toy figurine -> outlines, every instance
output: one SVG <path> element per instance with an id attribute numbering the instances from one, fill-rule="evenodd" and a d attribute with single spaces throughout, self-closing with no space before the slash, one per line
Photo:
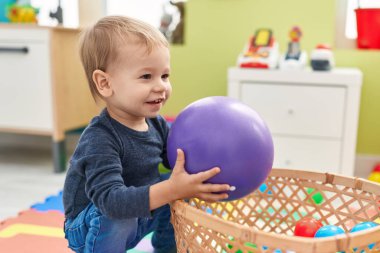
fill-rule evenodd
<path id="1" fill-rule="evenodd" d="M 294 27 L 293 27 L 289 33 L 289 36 L 291 40 L 288 44 L 288 49 L 286 53 L 281 57 L 280 64 L 280 69 L 302 69 L 306 66 L 307 62 L 307 54 L 305 51 L 301 51 L 300 42 L 299 43 L 301 36 L 302 38 L 302 32 L 300 28 L 296 26 Z"/>
<path id="2" fill-rule="evenodd" d="M 35 8 L 30 5 L 26 5 L 12 4 L 14 5 L 10 5 L 8 11 L 7 16 L 12 23 L 37 23 L 37 19 L 38 9 Z"/>
<path id="3" fill-rule="evenodd" d="M 318 71 L 328 71 L 332 69 L 335 65 L 334 57 L 331 49 L 329 45 L 324 44 L 320 44 L 312 51 L 311 56 L 311 65 L 313 70 Z"/>
<path id="4" fill-rule="evenodd" d="M 258 68 L 271 69 L 276 68 L 278 64 L 279 50 L 278 42 L 276 42 L 274 38 L 270 29 L 258 29 L 255 34 L 249 41 L 245 49 L 243 54 L 239 55 L 238 60 L 238 66 L 244 68 Z"/>

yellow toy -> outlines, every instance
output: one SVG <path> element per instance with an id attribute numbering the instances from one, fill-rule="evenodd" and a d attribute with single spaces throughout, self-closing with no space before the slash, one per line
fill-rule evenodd
<path id="1" fill-rule="evenodd" d="M 368 178 L 368 180 L 375 182 L 380 183 L 380 163 L 378 164 L 376 164 L 374 168 Z"/>
<path id="2" fill-rule="evenodd" d="M 8 17 L 11 23 L 37 23 L 37 19 L 38 9 L 35 8 L 29 5 L 20 5 L 14 4 L 10 6 L 9 6 L 7 18 Z"/>

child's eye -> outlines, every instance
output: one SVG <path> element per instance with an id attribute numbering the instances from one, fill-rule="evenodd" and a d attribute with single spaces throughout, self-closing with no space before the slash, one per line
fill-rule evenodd
<path id="1" fill-rule="evenodd" d="M 168 79 L 169 78 L 169 74 L 165 74 L 160 77 L 163 79 Z"/>
<path id="2" fill-rule="evenodd" d="M 145 74 L 140 77 L 142 79 L 151 79 L 151 74 Z"/>

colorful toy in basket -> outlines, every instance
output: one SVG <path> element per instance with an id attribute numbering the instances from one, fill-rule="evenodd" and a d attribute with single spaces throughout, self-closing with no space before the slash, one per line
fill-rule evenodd
<path id="1" fill-rule="evenodd" d="M 315 237 L 326 237 L 333 236 L 341 234 L 344 234 L 345 232 L 343 229 L 338 226 L 334 225 L 327 225 L 317 229 L 319 230 L 315 233 Z"/>
<path id="2" fill-rule="evenodd" d="M 185 168 L 188 173 L 192 174 L 207 170 L 214 167 L 219 167 L 221 172 L 206 182 L 213 183 L 228 184 L 236 190 L 228 192 L 228 201 L 243 197 L 260 187 L 271 171 L 273 162 L 274 150 L 271 133 L 263 120 L 258 113 L 248 106 L 235 99 L 221 96 L 215 97 L 207 97 L 194 102 L 186 107 L 177 117 L 173 123 L 169 132 L 167 146 L 169 162 L 172 168 L 175 164 L 178 148 L 182 149 L 185 154 Z"/>
<path id="3" fill-rule="evenodd" d="M 7 18 L 8 17 L 11 23 L 37 23 L 37 19 L 38 9 L 35 8 L 30 5 L 24 5 L 14 4 L 9 6 Z"/>
<path id="4" fill-rule="evenodd" d="M 311 66 L 314 71 L 328 71 L 332 69 L 335 65 L 334 57 L 332 52 L 331 47 L 326 44 L 320 44 L 316 46 L 316 47 L 311 53 Z"/>
<path id="5" fill-rule="evenodd" d="M 238 66 L 245 68 L 258 68 L 271 69 L 276 68 L 278 64 L 279 52 L 279 48 L 278 43 L 273 36 L 272 30 L 268 29 L 260 29 L 256 31 L 254 36 L 250 38 L 248 43 L 242 53 L 238 58 Z"/>
<path id="6" fill-rule="evenodd" d="M 305 217 L 303 218 L 297 222 L 295 227 L 294 234 L 295 236 L 308 237 L 314 237 L 317 231 L 323 226 L 322 222 L 312 217 Z"/>
<path id="7" fill-rule="evenodd" d="M 323 195 L 319 191 L 315 191 L 315 189 L 311 188 L 307 188 L 307 193 L 310 195 L 312 195 L 312 200 L 315 204 L 319 205 L 320 204 L 324 201 Z"/>
<path id="8" fill-rule="evenodd" d="M 368 229 L 378 226 L 378 224 L 374 222 L 363 222 L 355 225 L 350 231 L 351 233 L 356 232 L 357 232 Z M 375 243 L 373 243 L 367 246 L 371 250 L 375 245 Z M 357 251 L 357 249 L 354 249 L 354 251 Z M 361 251 L 364 252 L 366 251 Z"/>
<path id="9" fill-rule="evenodd" d="M 299 69 L 304 69 L 307 64 L 307 55 L 306 51 L 302 51 L 301 49 L 300 42 L 299 43 L 301 36 L 302 38 L 302 33 L 301 29 L 297 26 L 293 27 L 289 34 L 289 36 L 291 40 L 288 44 L 288 48 L 286 53 L 281 57 L 279 65 L 280 69 L 292 70 Z"/>
<path id="10" fill-rule="evenodd" d="M 376 164 L 376 165 L 372 171 L 368 178 L 368 180 L 375 182 L 380 183 L 380 163 L 378 164 Z"/>

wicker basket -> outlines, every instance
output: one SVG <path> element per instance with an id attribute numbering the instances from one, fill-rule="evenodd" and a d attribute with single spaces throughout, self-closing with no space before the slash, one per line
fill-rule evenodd
<path id="1" fill-rule="evenodd" d="M 374 221 L 380 217 L 380 185 L 366 180 L 330 174 L 282 169 L 273 169 L 265 184 L 267 189 L 257 190 L 244 198 L 230 202 L 209 203 L 195 199 L 174 202 L 172 206 L 172 222 L 175 229 L 178 252 L 183 253 L 222 252 L 244 253 L 267 252 L 286 253 L 295 252 L 299 253 L 348 252 L 380 252 L 380 226 L 354 233 L 347 232 L 356 224 L 365 221 Z M 294 228 L 297 221 L 304 216 L 313 217 L 319 219 L 325 224 L 336 225 L 344 229 L 346 233 L 336 236 L 321 238 L 312 238 L 298 237 L 293 235 Z M 323 197 L 322 201 L 316 199 L 317 194 Z"/>

